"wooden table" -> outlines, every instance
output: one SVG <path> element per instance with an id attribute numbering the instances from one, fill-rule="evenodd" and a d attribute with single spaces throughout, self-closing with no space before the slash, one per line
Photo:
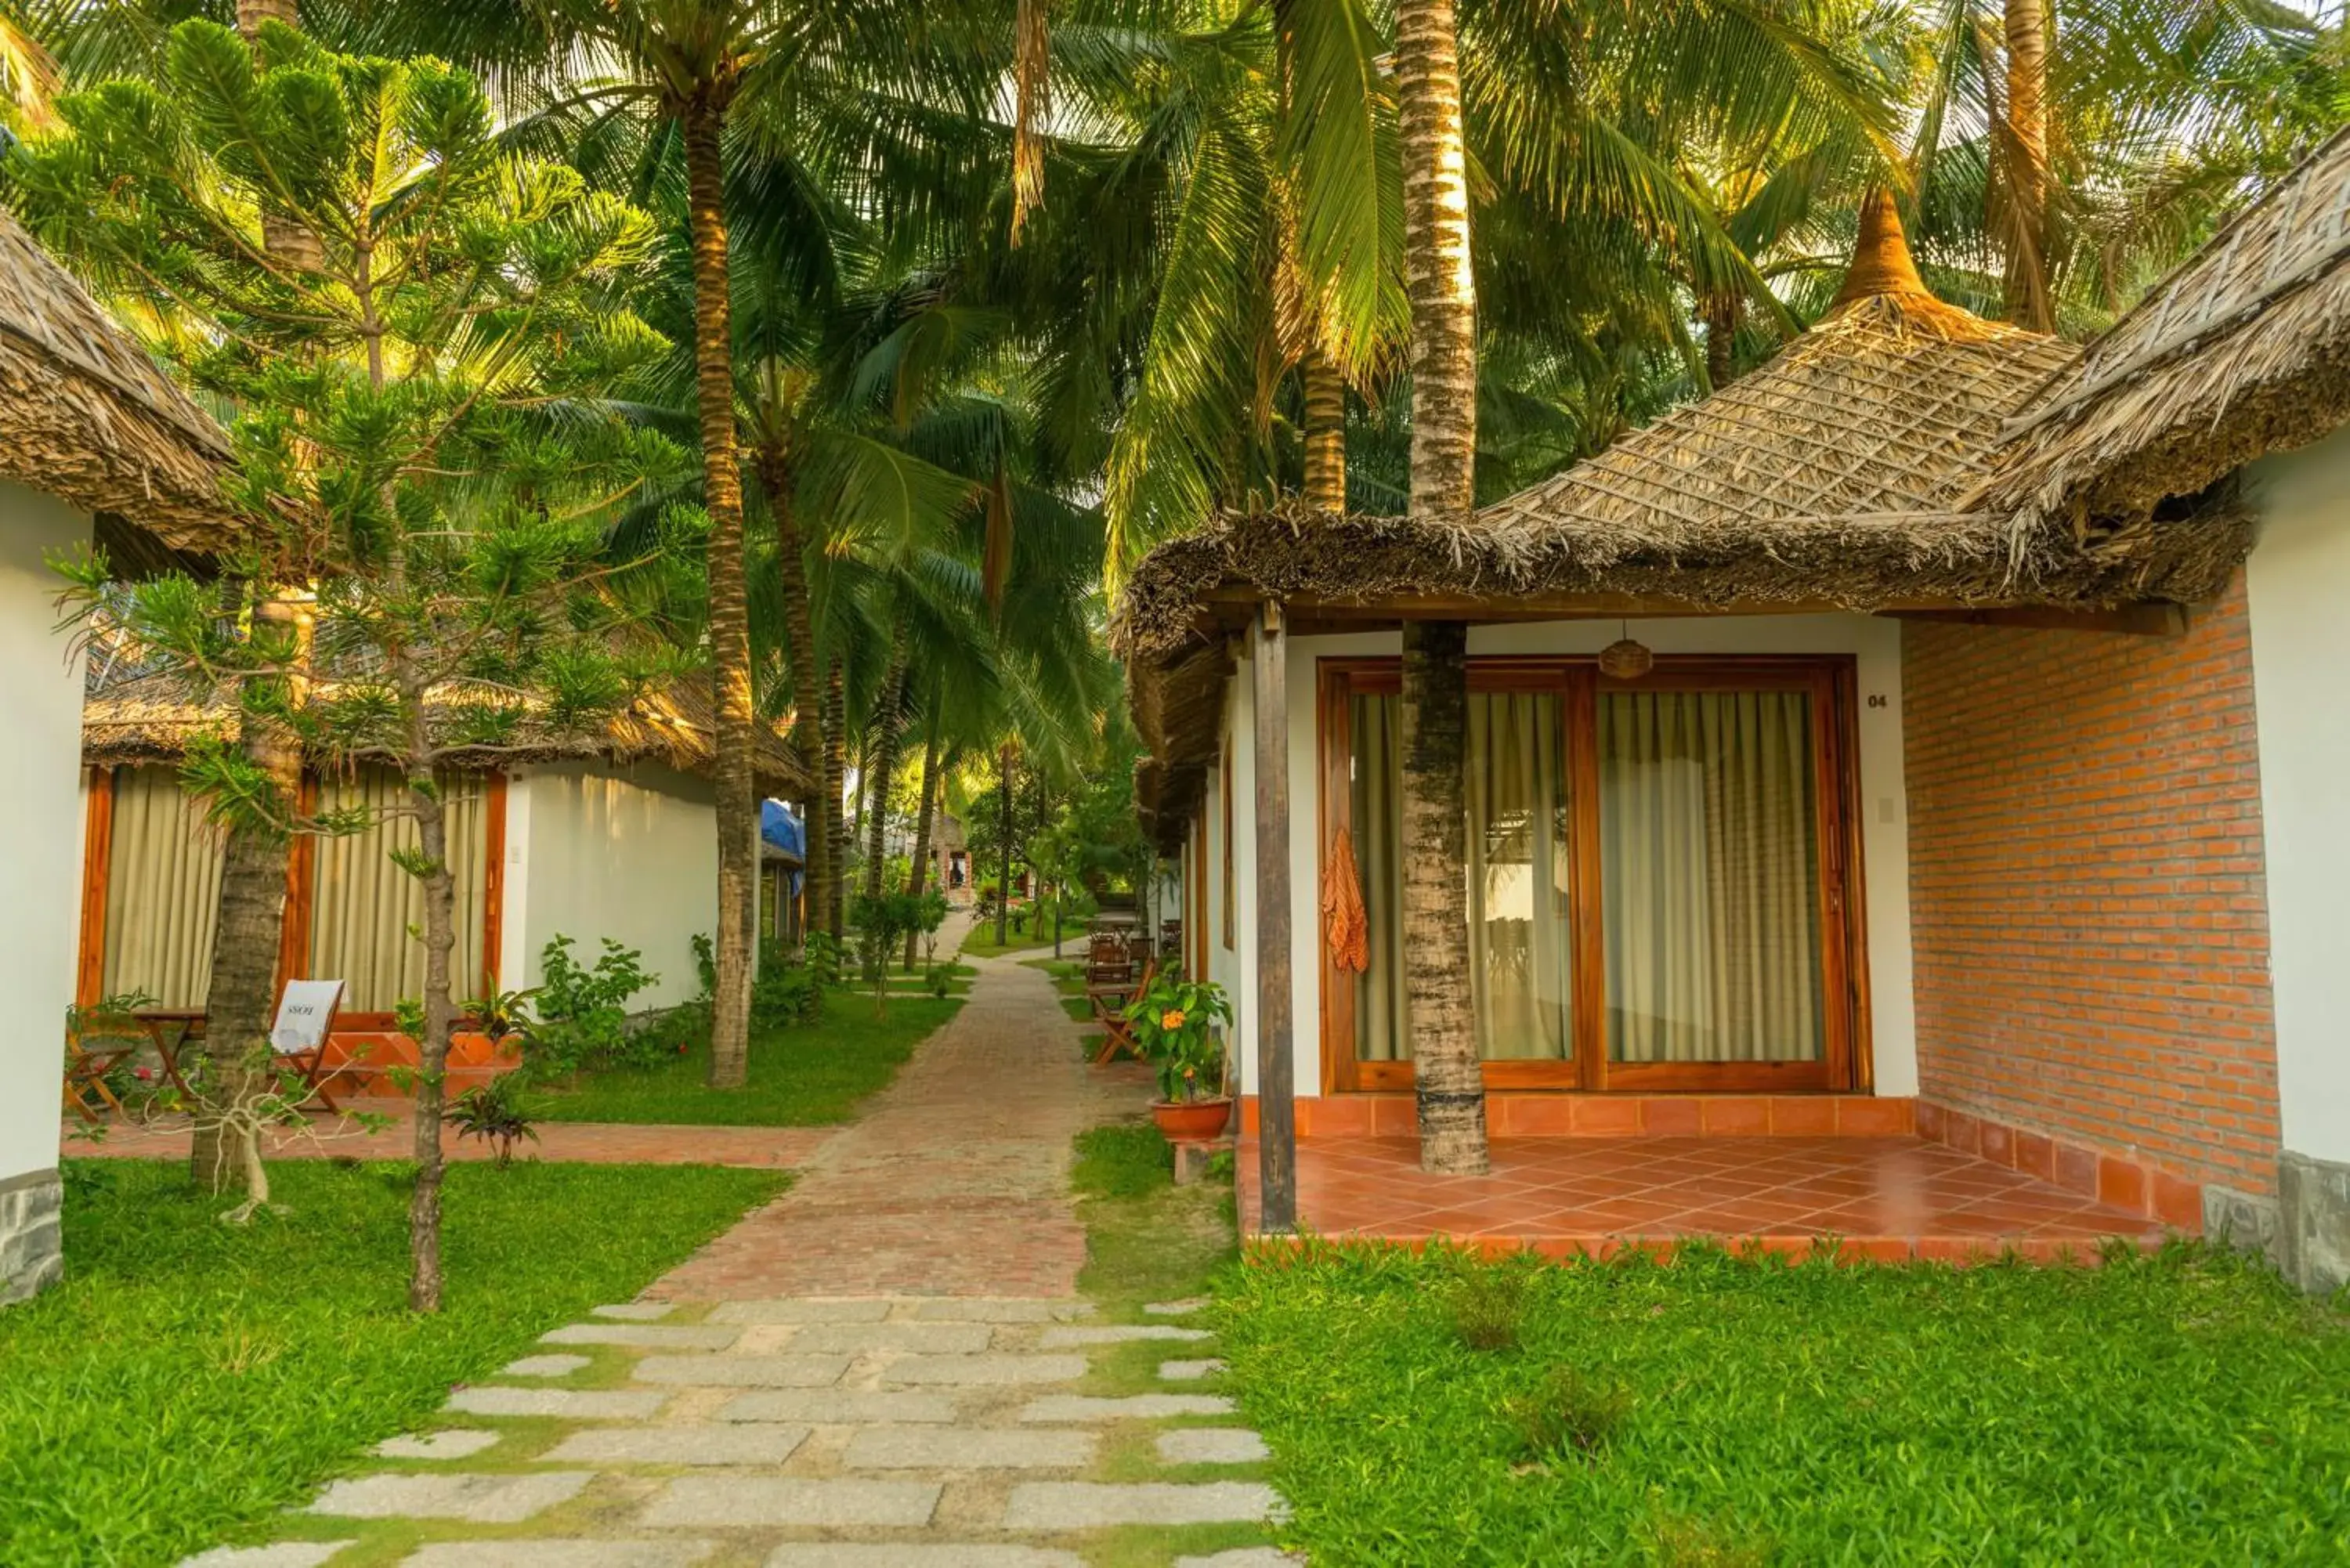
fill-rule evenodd
<path id="1" fill-rule="evenodd" d="M 177 1064 L 178 1052 L 204 1036 L 207 1016 L 205 1009 L 140 1008 L 133 1011 L 131 1017 L 144 1028 L 154 1046 L 166 1078 L 186 1101 L 194 1097 Z"/>

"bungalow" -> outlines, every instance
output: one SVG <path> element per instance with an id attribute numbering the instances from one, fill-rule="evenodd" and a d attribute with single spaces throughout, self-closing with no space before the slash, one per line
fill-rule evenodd
<path id="1" fill-rule="evenodd" d="M 712 716 L 700 687 L 682 683 L 646 695 L 595 733 L 539 735 L 476 759 L 459 754 L 446 779 L 457 893 L 459 1001 L 540 984 L 546 943 L 567 935 L 582 961 L 592 961 L 606 939 L 637 950 L 658 980 L 632 1005 L 658 1009 L 691 1000 L 701 990 L 693 937 L 715 930 L 716 872 Z M 159 1010 L 198 1015 L 206 1003 L 222 847 L 178 785 L 177 764 L 191 736 L 229 719 L 141 676 L 119 677 L 95 660 L 81 735 L 87 770 L 78 996 L 84 1003 L 136 992 Z M 278 964 L 279 975 L 342 978 L 347 988 L 328 1060 L 347 1064 L 346 1085 L 379 1094 L 394 1086 L 382 1070 L 415 1063 L 413 1044 L 392 1031 L 392 1008 L 421 990 L 424 953 L 410 929 L 421 919 L 421 889 L 390 857 L 416 830 L 398 820 L 348 837 L 296 839 L 290 859 Z M 350 769 L 313 769 L 305 788 L 324 806 L 395 799 L 406 786 L 391 768 L 364 762 Z M 808 779 L 795 754 L 771 732 L 762 738 L 756 772 L 761 789 L 804 799 Z M 452 1085 L 462 1086 L 509 1064 L 484 1037 L 461 1035 L 452 1050 Z M 780 874 L 796 865 L 779 851 L 764 858 Z"/>
<path id="2" fill-rule="evenodd" d="M 229 514 L 214 482 L 229 449 L 223 434 L 5 211 L 0 211 L 0 728 L 9 736 L 8 763 L 0 769 L 0 809 L 11 834 L 0 884 L 0 987 L 15 1025 L 0 1042 L 0 1303 L 26 1297 L 60 1276 L 57 1088 L 62 1070 L 60 1028 L 74 994 L 73 929 L 58 917 L 58 889 L 73 888 L 81 869 L 76 781 L 84 686 L 65 641 L 55 634 L 57 584 L 44 557 L 99 541 L 114 559 L 136 564 L 167 558 L 174 549 L 213 550 L 229 544 Z"/>
<path id="3" fill-rule="evenodd" d="M 2349 436 L 2328 436 L 2350 417 L 2349 142 L 2336 140 L 2085 353 L 1936 300 L 1913 268 L 1890 201 L 1873 198 L 1835 307 L 1770 364 L 1461 526 L 1302 514 L 1224 517 L 1150 553 L 1123 594 L 1114 628 L 1149 756 L 1137 785 L 1160 848 L 1184 867 L 1187 962 L 1233 992 L 1244 1129 L 1260 1137 L 1251 1197 L 1261 1230 L 1344 1229 L 1382 1187 L 1422 1179 L 1389 1149 L 1412 1133 L 1412 1037 L 1401 987 L 1398 627 L 1419 618 L 1468 622 L 1467 876 L 1472 1003 L 1499 1177 L 1546 1159 L 1544 1135 L 1864 1136 L 1904 1181 L 1948 1201 L 1941 1235 L 1879 1234 L 1887 1256 L 2012 1244 L 2043 1254 L 2101 1233 L 2213 1230 L 2271 1247 L 2317 1288 L 2350 1270 L 2350 983 L 2328 898 L 2350 880 L 2349 724 L 2326 686 L 2350 648 L 2336 606 L 2350 587 Z M 1774 1168 L 1704 1218 L 1799 1243 L 1919 1206 L 1812 1150 L 1741 1157 Z M 1415 1187 L 1416 1228 L 1528 1241 L 1587 1168 L 1549 1189 Z M 1674 1220 L 1589 1203 L 1574 1230 L 1631 1236 Z M 1364 941 L 1331 942 L 1325 903 L 1361 907 Z"/>

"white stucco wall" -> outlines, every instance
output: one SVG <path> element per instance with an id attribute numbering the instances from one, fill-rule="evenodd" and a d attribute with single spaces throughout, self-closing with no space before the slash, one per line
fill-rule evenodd
<path id="1" fill-rule="evenodd" d="M 2247 583 L 2262 805 L 2280 1106 L 2283 1148 L 2325 1160 L 2350 1163 L 2350 431 L 2339 431 L 2308 448 L 2260 462 L 2247 474 L 2261 515 L 2261 532 L 2248 567 Z"/>
<path id="2" fill-rule="evenodd" d="M 632 1008 L 663 1007 L 691 999 L 701 988 L 691 938 L 714 932 L 717 909 L 713 795 L 705 780 L 649 765 L 619 772 L 565 764 L 516 769 L 509 782 L 500 959 L 501 985 L 510 989 L 537 985 L 542 978 L 540 956 L 546 942 L 558 933 L 575 938 L 574 954 L 592 964 L 606 936 L 637 950 L 660 982 L 632 1000 Z"/>
<path id="3" fill-rule="evenodd" d="M 88 519 L 45 494 L 0 482 L 0 822 L 5 822 L 7 852 L 0 857 L 0 998 L 5 998 L 5 1030 L 0 1033 L 0 1182 L 57 1166 L 64 1018 L 73 996 L 83 835 L 79 756 L 83 680 L 65 638 L 55 632 L 57 581 L 43 563 L 44 551 L 64 549 L 90 537 Z"/>
<path id="4" fill-rule="evenodd" d="M 1899 624 L 1860 615 L 1635 619 L 1629 634 L 1663 654 L 1795 654 L 1855 656 L 1858 682 L 1859 796 L 1870 987 L 1871 1039 L 1876 1093 L 1889 1096 L 1917 1093 L 1917 1054 L 1908 902 L 1908 815 L 1903 770 Z M 1298 1096 L 1320 1091 L 1319 867 L 1317 862 L 1316 660 L 1326 657 L 1399 657 L 1399 632 L 1295 639 L 1289 650 L 1288 704 L 1292 926 L 1296 943 L 1293 961 L 1293 1062 Z M 1253 812 L 1243 809 L 1234 814 L 1240 947 L 1238 954 L 1211 953 L 1211 974 L 1234 994 L 1246 1093 L 1255 1093 Z M 1592 655 L 1624 634 L 1624 622 L 1607 620 L 1545 622 L 1471 628 L 1469 655 Z M 1244 808 L 1254 799 L 1252 668 L 1243 657 L 1229 689 L 1228 710 L 1235 725 L 1235 794 Z M 1204 817 L 1214 832 L 1222 820 L 1212 780 Z M 1211 840 L 1211 872 L 1220 873 L 1220 850 Z"/>

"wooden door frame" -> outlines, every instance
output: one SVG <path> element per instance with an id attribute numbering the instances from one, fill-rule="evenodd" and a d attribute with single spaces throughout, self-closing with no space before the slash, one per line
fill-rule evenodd
<path id="1" fill-rule="evenodd" d="M 1856 713 L 1856 661 L 1852 655 L 1755 656 L 1659 656 L 1651 673 L 1630 682 L 1606 678 L 1590 655 L 1470 659 L 1471 690 L 1558 691 L 1563 701 L 1562 740 L 1570 807 L 1571 1055 L 1565 1062 L 1494 1061 L 1484 1064 L 1488 1090 L 1790 1093 L 1866 1091 L 1873 1077 L 1871 1064 Z M 1609 691 L 1802 690 L 1811 698 L 1820 914 L 1823 1054 L 1817 1061 L 1710 1064 L 1617 1064 L 1606 1052 L 1605 915 L 1599 888 L 1597 701 Z M 1393 657 L 1326 657 L 1316 661 L 1316 864 L 1326 867 L 1339 828 L 1351 826 L 1351 696 L 1399 689 L 1400 661 Z M 1317 931 L 1323 1093 L 1407 1090 L 1416 1076 L 1409 1062 L 1363 1062 L 1355 1056 L 1355 976 L 1336 969 L 1326 938 Z"/>

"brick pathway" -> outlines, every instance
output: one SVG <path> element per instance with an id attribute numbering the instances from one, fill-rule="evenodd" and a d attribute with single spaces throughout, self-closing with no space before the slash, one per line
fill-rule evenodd
<path id="1" fill-rule="evenodd" d="M 296 1542 L 204 1554 L 182 1568 L 313 1568 L 359 1560 L 417 1568 L 1083 1568 L 1097 1549 L 1133 1563 L 1139 1526 L 1172 1568 L 1274 1568 L 1290 1561 L 1262 1543 L 1283 1504 L 1263 1477 L 1270 1456 L 1236 1417 L 1196 1301 L 1149 1304 L 1118 1323 L 1075 1294 L 1084 1246 L 1066 1181 L 1070 1141 L 1078 1129 L 1146 1102 L 1145 1075 L 1088 1068 L 1049 982 L 1013 962 L 983 961 L 970 1006 L 928 1043 L 865 1116 L 818 1151 L 800 1183 L 645 1293 L 545 1334 L 542 1350 L 450 1397 L 445 1428 L 386 1442 L 369 1472 L 334 1481 L 309 1508 Z"/>
<path id="2" fill-rule="evenodd" d="M 1046 977 L 1012 960 L 979 960 L 970 1002 L 918 1052 L 892 1085 L 868 1102 L 863 1117 L 815 1151 L 791 1191 L 720 1238 L 650 1289 L 653 1298 L 721 1300 L 800 1295 L 947 1294 L 1036 1297 L 1074 1295 L 1085 1242 L 1066 1197 L 1071 1139 L 1082 1128 L 1143 1107 L 1149 1088 L 1142 1067 L 1093 1068 L 1081 1058 L 1078 1026 L 1066 1016 Z"/>

